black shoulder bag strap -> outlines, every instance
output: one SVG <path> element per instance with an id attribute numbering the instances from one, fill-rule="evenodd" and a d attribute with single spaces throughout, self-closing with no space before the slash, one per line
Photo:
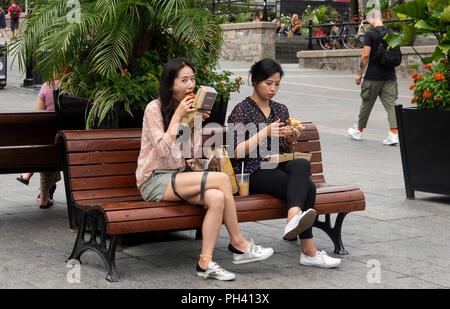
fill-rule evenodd
<path id="1" fill-rule="evenodd" d="M 182 201 L 188 204 L 195 205 L 199 205 L 188 201 L 179 194 L 176 190 L 175 185 L 175 181 L 176 175 L 183 171 L 177 171 L 172 174 L 171 181 L 172 189 L 175 195 Z M 209 172 L 208 170 L 205 170 L 202 177 L 200 191 L 200 199 L 199 203 L 202 203 L 204 199 L 205 183 L 206 185 L 207 176 Z"/>

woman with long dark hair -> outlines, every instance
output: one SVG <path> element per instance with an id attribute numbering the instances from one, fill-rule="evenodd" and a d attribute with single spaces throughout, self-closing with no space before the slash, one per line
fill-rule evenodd
<path id="1" fill-rule="evenodd" d="M 223 222 L 230 236 L 230 244 L 228 248 L 233 254 L 233 263 L 240 264 L 259 261 L 269 258 L 273 253 L 273 249 L 255 245 L 253 241 L 248 242 L 242 234 L 239 228 L 231 184 L 227 175 L 220 172 L 178 172 L 185 169 L 185 159 L 183 155 L 182 146 L 176 144 L 177 136 L 180 130 L 180 121 L 186 114 L 197 110 L 192 107 L 194 99 L 186 95 L 193 92 L 196 84 L 193 65 L 185 59 L 177 58 L 171 60 L 164 68 L 160 81 L 159 98 L 149 103 L 146 108 L 143 121 L 141 147 L 136 174 L 138 187 L 144 200 L 151 201 L 176 201 L 183 200 L 193 204 L 203 205 L 208 208 L 202 226 L 202 250 L 197 266 L 197 274 L 206 278 L 208 277 L 220 280 L 233 280 L 235 275 L 219 266 L 212 258 L 215 245 Z M 203 120 L 209 117 L 209 112 L 203 112 Z"/>
<path id="2" fill-rule="evenodd" d="M 233 130 L 234 146 L 234 159 L 232 159 L 233 167 L 236 174 L 240 173 L 244 162 L 244 172 L 250 174 L 250 194 L 268 193 L 286 201 L 288 209 L 288 216 L 283 238 L 287 240 L 296 240 L 299 236 L 301 244 L 301 254 L 300 263 L 304 265 L 330 268 L 338 265 L 340 260 L 327 255 L 325 251 L 318 252 L 313 242 L 312 227 L 317 214 L 314 209 L 316 190 L 315 184 L 310 180 L 310 163 L 302 158 L 282 163 L 275 167 L 263 166 L 263 153 L 268 151 L 280 153 L 286 152 L 292 145 L 286 144 L 288 135 L 296 134 L 295 139 L 289 137 L 289 140 L 297 140 L 301 132 L 297 130 L 291 130 L 284 125 L 289 118 L 289 112 L 286 106 L 271 100 L 279 89 L 283 71 L 280 65 L 272 59 L 265 58 L 259 61 L 251 67 L 250 73 L 252 85 L 254 89 L 252 96 L 248 97 L 242 102 L 236 105 L 229 117 L 228 123 L 235 128 L 246 126 L 247 131 Z"/>

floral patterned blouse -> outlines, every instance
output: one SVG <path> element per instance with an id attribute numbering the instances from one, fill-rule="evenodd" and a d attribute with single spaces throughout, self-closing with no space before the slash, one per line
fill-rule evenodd
<path id="1" fill-rule="evenodd" d="M 280 119 L 283 124 L 290 117 L 288 109 L 285 105 L 270 100 L 269 103 L 271 110 L 267 119 L 261 109 L 251 97 L 247 97 L 245 100 L 235 106 L 228 119 L 228 131 L 231 135 L 229 140 L 234 142 L 233 152 L 228 149 L 229 153 L 233 153 L 235 148 L 241 143 L 248 139 L 268 125 Z M 244 173 L 252 173 L 261 167 L 261 163 L 267 155 L 272 154 L 284 153 L 283 145 L 285 142 L 285 138 L 278 138 L 278 146 L 274 138 L 267 137 L 255 150 L 244 158 L 240 159 L 231 159 L 233 167 L 235 173 L 241 173 L 242 163 L 244 161 Z M 271 148 L 274 143 L 274 149 Z M 239 123 L 241 127 L 239 129 Z"/>

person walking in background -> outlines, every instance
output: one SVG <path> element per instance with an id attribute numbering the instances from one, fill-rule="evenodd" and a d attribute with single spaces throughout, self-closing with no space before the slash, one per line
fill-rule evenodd
<path id="1" fill-rule="evenodd" d="M 371 112 L 377 97 L 379 97 L 387 113 L 390 127 L 390 131 L 387 137 L 383 142 L 384 145 L 397 145 L 398 141 L 397 126 L 395 114 L 395 104 L 398 97 L 397 82 L 395 67 L 391 68 L 384 67 L 378 64 L 376 55 L 378 44 L 382 44 L 382 37 L 381 33 L 388 33 L 393 31 L 383 25 L 382 15 L 380 9 L 373 9 L 368 14 L 368 20 L 372 27 L 364 36 L 364 45 L 360 61 L 360 69 L 355 81 L 357 85 L 361 84 L 361 92 L 362 101 L 360 109 L 358 124 L 353 127 L 348 129 L 347 132 L 352 139 L 360 141 L 363 137 L 362 133 L 367 124 Z M 367 66 L 367 70 L 362 83 L 362 74 Z"/>
<path id="2" fill-rule="evenodd" d="M 2 36 L 4 40 L 4 45 L 7 45 L 6 26 L 6 19 L 5 12 L 1 7 L 0 9 L 0 29 Z"/>
<path id="3" fill-rule="evenodd" d="M 21 11 L 20 7 L 15 4 L 15 1 L 11 1 L 11 6 L 8 11 L 8 15 L 9 15 L 11 19 L 11 23 L 12 39 L 15 39 L 17 35 L 17 31 L 19 27 L 19 20 L 21 12 Z"/>
<path id="4" fill-rule="evenodd" d="M 40 193 L 38 197 L 39 201 L 40 208 L 43 209 L 50 208 L 54 204 L 53 195 L 56 189 L 56 183 L 61 179 L 60 172 L 59 171 L 55 172 L 40 172 Z M 56 80 L 54 87 L 47 82 L 43 84 L 39 93 L 36 106 L 36 110 L 43 110 L 54 111 L 55 109 L 53 90 L 59 87 L 59 80 Z M 28 185 L 30 180 L 34 173 L 24 173 L 18 176 L 17 179 L 18 181 L 24 183 L 22 184 Z"/>

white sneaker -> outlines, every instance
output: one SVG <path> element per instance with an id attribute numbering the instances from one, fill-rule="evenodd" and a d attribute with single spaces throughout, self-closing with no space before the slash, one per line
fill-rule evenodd
<path id="1" fill-rule="evenodd" d="M 299 234 L 309 228 L 313 225 L 317 215 L 317 212 L 313 209 L 308 209 L 307 211 L 299 213 L 292 218 L 286 225 L 283 238 L 285 240 L 295 240 Z"/>
<path id="2" fill-rule="evenodd" d="M 388 136 L 384 141 L 383 139 L 383 144 L 386 145 L 394 145 L 398 144 L 399 140 L 398 139 L 398 134 L 395 134 L 391 132 L 389 132 Z"/>
<path id="3" fill-rule="evenodd" d="M 303 251 L 301 254 L 300 260 L 300 264 L 307 266 L 312 266 L 324 268 L 332 268 L 337 266 L 341 263 L 341 259 L 335 258 L 328 256 L 326 252 L 324 251 L 318 251 L 316 255 L 317 256 L 311 257 L 303 254 Z"/>
<path id="4" fill-rule="evenodd" d="M 362 139 L 362 132 L 360 131 L 355 127 L 353 128 L 349 128 L 347 131 L 348 134 L 355 140 L 361 141 Z"/>
<path id="5" fill-rule="evenodd" d="M 224 269 L 215 262 L 209 262 L 207 270 L 203 270 L 197 263 L 197 275 L 202 277 L 206 279 L 211 278 L 223 281 L 227 281 L 234 280 L 236 275 Z"/>
<path id="6" fill-rule="evenodd" d="M 273 254 L 274 250 L 271 248 L 265 248 L 259 245 L 255 245 L 254 242 L 253 238 L 251 238 L 246 252 L 242 254 L 236 253 L 233 253 L 233 261 L 231 261 L 235 264 L 242 264 L 260 261 L 264 260 L 268 258 Z M 229 249 L 231 252 L 235 252 L 236 249 L 230 248 L 231 244 L 230 243 Z"/>

